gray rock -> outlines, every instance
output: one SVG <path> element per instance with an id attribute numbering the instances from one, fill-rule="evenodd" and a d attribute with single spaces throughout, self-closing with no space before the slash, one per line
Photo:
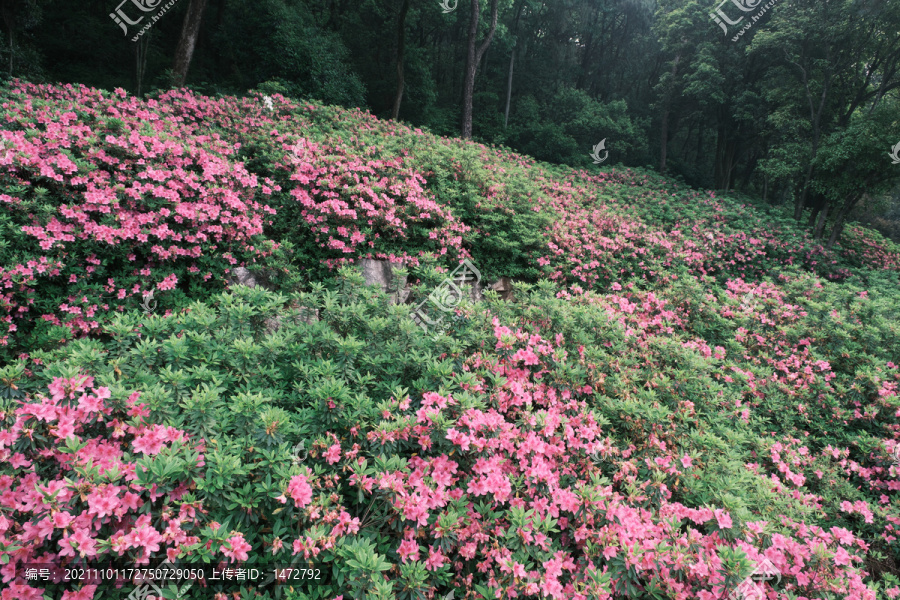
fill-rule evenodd
<path id="1" fill-rule="evenodd" d="M 508 277 L 505 276 L 498 279 L 495 283 L 490 286 L 490 289 L 496 291 L 502 300 L 513 300 L 513 296 L 514 286 L 512 280 Z"/>
<path id="2" fill-rule="evenodd" d="M 264 268 L 256 271 L 251 271 L 245 267 L 233 267 L 228 280 L 228 286 L 240 285 L 244 285 L 251 288 L 260 287 L 273 291 L 276 286 L 271 283 L 277 273 L 273 270 Z"/>
<path id="3" fill-rule="evenodd" d="M 394 264 L 389 261 L 373 259 L 361 259 L 359 263 L 362 275 L 367 286 L 378 286 L 391 297 L 391 303 L 401 303 L 405 302 L 409 295 L 409 291 L 406 277 L 399 278 L 394 272 L 395 268 Z"/>
<path id="4" fill-rule="evenodd" d="M 258 284 L 253 274 L 245 267 L 237 267 L 232 269 L 231 273 L 234 278 L 233 280 L 233 284 L 238 285 L 244 285 L 248 287 L 257 287 Z"/>

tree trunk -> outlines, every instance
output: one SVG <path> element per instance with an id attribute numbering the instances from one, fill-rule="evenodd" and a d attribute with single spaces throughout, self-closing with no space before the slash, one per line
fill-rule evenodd
<path id="1" fill-rule="evenodd" d="M 699 170 L 701 158 L 703 155 L 703 139 L 705 127 L 705 122 L 701 119 L 699 126 L 699 130 L 697 140 L 697 144 L 695 160 L 694 162 L 695 168 Z"/>
<path id="2" fill-rule="evenodd" d="M 794 214 L 794 219 L 800 222 L 808 195 L 813 169 L 812 163 L 816 157 L 821 133 L 820 123 L 828 96 L 832 74 L 828 73 L 823 85 L 819 103 L 816 110 L 814 94 L 810 85 L 807 69 L 789 57 L 786 50 L 784 50 L 787 61 L 799 69 L 805 89 L 810 113 L 810 125 L 812 126 L 811 153 L 801 192 L 795 201 Z M 830 50 L 825 49 L 827 56 Z"/>
<path id="3" fill-rule="evenodd" d="M 480 11 L 479 0 L 471 0 L 472 15 L 469 24 L 466 67 L 463 94 L 463 108 L 461 132 L 463 139 L 470 139 L 472 135 L 473 107 L 474 84 L 477 67 L 484 53 L 490 44 L 497 25 L 497 0 L 492 0 L 491 7 L 491 24 L 488 34 L 479 47 L 476 50 L 476 40 Z"/>
<path id="4" fill-rule="evenodd" d="M 722 183 L 723 177 L 723 162 L 722 158 L 725 153 L 725 127 L 720 120 L 717 128 L 716 135 L 716 145 L 714 157 L 714 184 L 713 182 L 714 189 L 721 189 L 724 187 Z"/>
<path id="5" fill-rule="evenodd" d="M 597 22 L 599 20 L 600 10 L 593 12 L 593 18 L 588 29 L 588 36 L 585 44 L 585 48 L 581 62 L 579 75 L 576 84 L 576 88 L 584 90 L 586 86 L 588 78 L 588 74 L 591 56 L 593 53 L 593 47 Z"/>
<path id="6" fill-rule="evenodd" d="M 585 44 L 585 50 L 582 58 L 580 71 L 576 83 L 576 88 L 581 90 L 585 89 L 586 82 L 588 78 L 587 73 L 590 63 L 590 57 L 592 53 L 594 34 L 592 27 L 588 34 L 588 37 Z"/>
<path id="7" fill-rule="evenodd" d="M 524 2 L 520 2 L 518 6 L 513 33 L 513 46 L 511 52 L 508 77 L 507 90 L 504 118 L 504 131 L 507 127 L 510 108 L 511 97 L 511 93 L 513 78 L 514 59 L 517 48 L 517 33 L 519 21 L 524 4 Z"/>
<path id="8" fill-rule="evenodd" d="M 799 196 L 795 201 L 794 219 L 800 222 L 805 205 L 811 179 L 813 169 L 811 160 L 804 178 L 803 187 Z"/>
<path id="9" fill-rule="evenodd" d="M 192 60 L 198 37 L 201 22 L 208 0 L 190 0 L 185 17 L 178 45 L 176 49 L 173 70 L 173 85 L 177 87 L 184 86 Z"/>
<path id="10" fill-rule="evenodd" d="M 405 38 L 405 21 L 409 6 L 409 0 L 403 0 L 398 20 L 397 37 L 397 62 L 396 66 L 397 74 L 397 85 L 392 114 L 392 119 L 397 121 L 404 91 L 405 80 L 403 62 L 404 64 Z"/>
<path id="11" fill-rule="evenodd" d="M 671 96 L 671 90 L 666 90 L 666 97 L 661 120 L 661 126 L 660 141 L 661 145 L 660 152 L 660 172 L 664 174 L 666 170 L 667 152 L 668 136 Z M 674 86 L 675 77 L 677 73 L 677 67 L 680 60 L 680 53 L 674 57 L 672 68 L 670 85 Z"/>
<path id="12" fill-rule="evenodd" d="M 664 174 L 666 170 L 667 151 L 668 133 L 668 126 L 669 110 L 667 106 L 663 112 L 661 123 L 660 144 L 661 142 L 660 153 L 660 172 Z"/>
<path id="13" fill-rule="evenodd" d="M 731 187 L 737 150 L 737 144 L 728 139 L 725 125 L 719 125 L 717 137 L 714 171 L 714 187 L 728 192 Z"/>
<path id="14" fill-rule="evenodd" d="M 823 207 L 823 202 L 817 202 L 814 206 L 807 223 L 807 227 L 812 227 L 816 222 L 816 220 Z"/>
<path id="15" fill-rule="evenodd" d="M 838 240 L 843 230 L 846 218 L 849 214 L 860 198 L 861 194 L 857 194 L 856 196 L 845 201 L 835 218 L 835 222 L 833 226 L 831 234 L 825 248 L 830 250 Z"/>
<path id="16" fill-rule="evenodd" d="M 877 173 L 871 173 L 857 188 L 859 191 L 846 199 L 839 212 L 835 218 L 835 222 L 829 239 L 826 248 L 831 249 L 838 240 L 843 230 L 846 218 L 862 197 L 867 195 L 866 191 L 878 177 Z"/>
<path id="17" fill-rule="evenodd" d="M 9 32 L 9 49 L 10 53 L 9 66 L 9 75 L 12 79 L 14 68 L 15 36 L 15 16 L 12 6 L 12 0 L 2 0 L 2 18 Z"/>
<path id="18" fill-rule="evenodd" d="M 840 217 L 835 223 L 828 241 L 826 245 L 826 249 L 831 250 L 840 237 L 843 231 L 844 227 L 844 221 L 845 217 Z"/>
<path id="19" fill-rule="evenodd" d="M 825 225 L 830 208 L 830 204 L 826 203 L 821 209 L 815 224 L 814 234 L 813 235 L 814 239 L 822 239 L 824 232 Z"/>
<path id="20" fill-rule="evenodd" d="M 461 134 L 463 138 L 471 138 L 472 133 L 473 103 L 474 82 L 476 67 L 475 61 L 476 49 L 476 38 L 479 18 L 480 16 L 480 6 L 478 0 L 471 0 L 471 9 L 472 13 L 470 19 L 467 43 L 467 54 L 465 75 L 463 93 L 463 110 L 461 128 Z"/>
<path id="21" fill-rule="evenodd" d="M 756 169 L 758 163 L 759 157 L 757 153 L 753 153 L 753 157 L 747 162 L 745 167 L 743 180 L 741 186 L 741 190 L 748 190 L 752 176 Z"/>
<path id="22" fill-rule="evenodd" d="M 136 59 L 136 95 L 141 97 L 143 90 L 144 76 L 146 72 L 147 56 L 149 46 L 149 41 L 153 30 L 149 30 L 135 43 Z"/>
<path id="23" fill-rule="evenodd" d="M 514 44 L 510 58 L 508 78 L 506 100 L 504 118 L 504 129 L 507 129 L 510 109 L 511 93 L 513 78 L 513 73 L 515 53 L 516 48 Z"/>
<path id="24" fill-rule="evenodd" d="M 463 93 L 463 108 L 461 128 L 461 136 L 464 138 L 470 138 L 472 134 L 472 114 L 473 110 L 472 103 L 474 88 L 476 43 L 476 39 L 479 17 L 480 8 L 478 0 L 471 0 L 471 15 L 470 19 L 467 43 L 467 53 Z"/>

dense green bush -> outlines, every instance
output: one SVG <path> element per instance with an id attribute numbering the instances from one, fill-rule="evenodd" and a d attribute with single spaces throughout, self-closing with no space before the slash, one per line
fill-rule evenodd
<path id="1" fill-rule="evenodd" d="M 286 94 L 298 98 L 310 97 L 326 103 L 348 106 L 365 106 L 365 87 L 350 64 L 348 51 L 338 36 L 317 26 L 307 6 L 303 3 L 262 0 L 240 0 L 217 30 L 214 37 L 222 53 L 237 65 L 245 68 L 235 76 L 237 86 L 244 89 L 255 86 L 260 82 L 277 79 L 285 86 Z M 248 37 L 259 41 L 251 46 L 241 43 Z"/>
<path id="2" fill-rule="evenodd" d="M 896 595 L 900 356 L 897 247 L 864 230 L 851 230 L 851 245 L 828 253 L 795 225 L 739 197 L 721 198 L 639 170 L 555 168 L 497 147 L 443 139 L 356 111 L 289 101 L 272 81 L 261 97 L 210 99 L 181 90 L 144 102 L 118 92 L 19 84 L 10 88 L 0 161 L 2 256 L 0 291 L 6 362 L 0 369 L 0 550 L 1 599 L 40 597 L 44 592 L 15 576 L 23 564 L 38 559 L 60 563 L 106 558 L 125 564 L 161 553 L 181 562 L 269 567 L 313 562 L 329 573 L 322 587 L 257 589 L 263 597 L 422 598 L 457 590 L 473 597 L 690 597 L 712 600 L 726 595 L 765 559 L 782 573 L 768 596 L 875 599 L 877 593 Z M 496 297 L 443 314 L 442 329 L 425 331 L 410 319 L 411 308 L 363 286 L 355 262 L 364 257 L 400 260 L 413 280 L 412 301 L 426 298 L 463 257 L 471 257 L 487 284 L 504 275 L 517 279 L 513 303 Z M 225 288 L 232 268 L 243 265 L 263 276 L 276 290 Z M 48 587 L 66 600 L 89 598 L 97 590 Z M 210 597 L 196 585 L 188 597 Z"/>
<path id="3" fill-rule="evenodd" d="M 586 166 L 592 164 L 589 154 L 594 146 L 605 138 L 609 155 L 608 164 L 641 162 L 647 154 L 645 135 L 646 124 L 636 122 L 628 115 L 626 103 L 621 100 L 603 103 L 592 98 L 582 90 L 564 87 L 559 90 L 542 106 L 534 96 L 524 96 L 518 100 L 509 132 L 505 136 L 506 143 L 520 151 L 541 160 L 576 166 Z"/>
<path id="4" fill-rule="evenodd" d="M 517 303 L 464 304 L 445 334 L 427 335 L 409 319 L 409 307 L 389 304 L 382 293 L 362 286 L 359 275 L 346 269 L 332 283 L 292 297 L 241 287 L 168 317 L 127 313 L 110 322 L 104 339 L 75 341 L 54 352 L 38 352 L 0 373 L 21 397 L 34 398 L 56 379 L 91 374 L 94 388 L 108 388 L 113 403 L 135 396 L 147 407 L 146 422 L 170 425 L 201 445 L 203 462 L 185 494 L 169 506 L 202 506 L 199 540 L 176 545 L 184 562 L 220 560 L 215 551 L 199 551 L 209 539 L 218 546 L 237 536 L 250 546 L 245 566 L 283 566 L 303 555 L 328 571 L 330 584 L 303 589 L 307 598 L 411 598 L 433 592 L 443 595 L 457 584 L 491 598 L 490 588 L 527 590 L 530 581 L 554 595 L 557 583 L 598 597 L 637 586 L 665 595 L 686 584 L 698 590 L 740 579 L 746 553 L 764 552 L 787 573 L 780 584 L 802 595 L 821 576 L 847 593 L 857 585 L 839 557 L 854 546 L 820 547 L 821 561 L 807 564 L 780 554 L 785 542 L 811 548 L 823 541 L 791 522 L 834 529 L 876 560 L 889 560 L 896 543 L 879 540 L 897 503 L 877 500 L 890 484 L 888 450 L 900 405 L 896 393 L 900 372 L 889 360 L 898 353 L 897 303 L 884 294 L 897 280 L 870 281 L 869 293 L 803 276 L 782 276 L 780 286 L 731 281 L 721 289 L 681 276 L 649 293 L 630 286 L 606 295 L 557 293 L 555 285 L 519 286 Z M 640 573 L 625 566 L 644 551 L 627 543 L 640 530 L 649 542 L 672 544 L 686 534 L 725 562 L 705 578 L 688 574 L 680 585 L 649 564 Z M 532 508 L 561 503 L 534 526 L 551 540 L 545 549 L 503 532 L 527 526 L 529 517 L 516 498 Z M 524 569 L 519 579 L 480 574 L 477 561 L 493 561 L 493 543 Z M 163 452 L 148 466 L 152 477 L 191 481 L 182 456 Z M 536 444 L 547 460 L 565 460 L 548 488 L 521 453 Z M 522 457 L 522 474 L 502 460 L 496 472 L 483 468 L 497 456 Z M 576 561 L 571 576 L 546 570 L 561 555 Z M 436 470 L 425 485 L 421 475 L 450 458 L 456 466 L 447 479 Z M 465 544 L 477 530 L 494 541 L 480 545 L 476 561 Z M 655 562 L 676 569 L 676 555 L 658 547 Z M 149 502 L 144 508 L 157 524 L 164 506 Z M 614 506 L 629 518 L 595 521 Z M 589 560 L 607 567 L 591 585 Z M 2 410 L 8 427 L 17 401 L 10 399 Z M 441 280 L 430 270 L 420 295 Z M 668 528 L 670 513 L 688 519 Z M 568 501 L 582 506 L 562 517 Z M 6 476 L 22 470 L 6 462 Z M 586 546 L 573 540 L 588 534 Z"/>

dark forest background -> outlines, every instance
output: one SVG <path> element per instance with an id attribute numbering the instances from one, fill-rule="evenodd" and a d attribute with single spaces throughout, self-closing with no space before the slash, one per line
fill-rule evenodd
<path id="1" fill-rule="evenodd" d="M 847 218 L 865 219 L 895 239 L 900 238 L 897 181 L 900 169 L 888 155 L 900 140 L 900 0 L 777 0 L 755 23 L 750 20 L 765 4 L 759 0 L 735 0 L 718 6 L 709 0 L 457 0 L 382 0 L 180 0 L 134 43 L 131 39 L 145 22 L 124 30 L 109 16 L 119 8 L 134 19 L 143 14 L 137 5 L 161 6 L 160 0 L 88 0 L 76 3 L 53 0 L 3 0 L 2 76 L 41 82 L 71 82 L 141 94 L 183 83 L 205 94 L 242 94 L 251 89 L 367 109 L 381 118 L 396 118 L 438 133 L 504 145 L 547 161 L 590 167 L 590 150 L 603 139 L 612 164 L 652 168 L 694 186 L 750 194 L 789 209 L 829 246 L 837 240 Z M 709 15 L 719 7 L 731 20 L 744 19 L 724 31 Z M 733 42 L 740 28 L 751 22 L 753 26 Z"/>

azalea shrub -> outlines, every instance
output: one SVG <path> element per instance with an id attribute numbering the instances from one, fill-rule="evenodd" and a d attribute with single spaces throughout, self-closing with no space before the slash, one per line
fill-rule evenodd
<path id="1" fill-rule="evenodd" d="M 297 102 L 277 94 L 215 99 L 176 89 L 143 99 L 81 87 L 13 83 L 3 88 L 0 169 L 0 598 L 126 598 L 141 581 L 63 583 L 26 580 L 27 564 L 140 566 L 166 559 L 178 565 L 251 569 L 314 567 L 326 574 L 316 585 L 209 581 L 162 589 L 166 598 L 446 598 L 451 591 L 468 598 L 725 598 L 764 565 L 778 572 L 757 591 L 767 599 L 897 597 L 900 556 L 897 541 L 900 438 L 899 248 L 865 229 L 849 226 L 843 244 L 828 252 L 790 221 L 741 197 L 723 197 L 638 170 L 586 171 L 543 164 L 501 148 L 444 139 L 354 110 Z M 464 300 L 436 326 L 419 327 L 409 307 L 364 284 L 355 262 L 376 257 L 404 265 L 414 302 L 429 295 L 464 258 L 474 261 L 485 285 L 504 275 L 516 279 L 511 302 L 487 288 L 478 304 Z M 238 267 L 251 270 L 269 289 L 235 285 Z"/>
<path id="2" fill-rule="evenodd" d="M 488 280 L 504 276 L 532 283 L 544 278 L 601 291 L 622 278 L 638 277 L 652 284 L 663 272 L 686 264 L 694 275 L 759 280 L 773 270 L 795 265 L 833 280 L 844 280 L 877 269 L 898 270 L 899 248 L 876 234 L 849 228 L 844 244 L 829 252 L 795 225 L 739 198 L 721 198 L 639 170 L 613 168 L 600 172 L 548 165 L 501 148 L 443 138 L 359 111 L 291 100 L 281 95 L 210 98 L 183 89 L 157 93 L 145 99 L 79 86 L 35 85 L 14 80 L 0 90 L 4 109 L 0 136 L 0 355 L 8 359 L 38 348 L 47 349 L 73 338 L 97 335 L 114 314 L 145 307 L 174 310 L 223 290 L 237 266 L 265 272 L 265 279 L 277 289 L 288 291 L 326 280 L 340 267 L 365 257 L 386 259 L 413 268 L 435 257 L 448 269 L 470 257 Z"/>
<path id="3" fill-rule="evenodd" d="M 173 307 L 221 288 L 230 266 L 272 257 L 280 245 L 263 237 L 263 226 L 276 212 L 263 202 L 270 189 L 229 157 L 235 149 L 215 136 L 193 136 L 191 125 L 179 124 L 174 116 L 154 113 L 155 103 L 129 98 L 121 89 L 113 94 L 81 87 L 49 88 L 23 84 L 5 94 L 5 110 L 0 139 L 0 232 L 0 274 L 1 346 L 9 345 L 16 337 L 29 341 L 30 350 L 51 342 L 94 333 L 111 313 L 139 306 L 154 292 L 153 305 Z"/>
<path id="4" fill-rule="evenodd" d="M 147 422 L 147 405 L 140 402 L 140 392 L 114 398 L 108 387 L 96 385 L 92 376 L 77 374 L 71 377 L 54 377 L 43 392 L 4 404 L 2 440 L 4 466 L 0 481 L 3 514 L 1 518 L 4 590 L 2 598 L 43 598 L 43 591 L 21 582 L 25 563 L 63 565 L 126 555 L 138 565 L 148 563 L 152 555 L 178 555 L 182 546 L 195 544 L 200 538 L 202 507 L 187 493 L 203 464 L 203 444 L 191 444 L 184 432 L 170 426 Z M 93 594 L 95 585 L 79 591 L 64 583 L 61 598 L 75 598 Z"/>
<path id="5" fill-rule="evenodd" d="M 14 578 L 16 567 L 40 559 L 78 565 L 104 554 L 136 564 L 152 552 L 182 563 L 264 568 L 314 564 L 329 575 L 319 586 L 190 587 L 183 598 L 238 593 L 249 598 L 416 598 L 455 592 L 473 597 L 611 598 L 629 596 L 720 598 L 733 591 L 765 558 L 781 573 L 764 587 L 767 597 L 875 598 L 877 592 L 897 592 L 889 566 L 896 557 L 896 495 L 900 369 L 889 359 L 897 353 L 896 323 L 886 318 L 898 307 L 876 287 L 865 293 L 798 272 L 777 282 L 730 281 L 722 290 L 691 276 L 670 278 L 651 293 L 632 282 L 614 283 L 609 294 L 559 289 L 550 281 L 519 287 L 515 304 L 490 293 L 482 304 L 462 303 L 446 331 L 424 331 L 411 320 L 409 306 L 391 304 L 349 268 L 325 285 L 291 296 L 241 286 L 168 316 L 125 312 L 105 327 L 106 338 L 75 340 L 59 350 L 39 351 L 4 368 L 0 375 L 15 392 L 3 409 L 3 536 L 7 597 L 37 597 L 54 589 Z M 828 337 L 822 322 L 841 322 L 845 336 Z M 133 587 L 125 586 L 103 597 L 125 597 Z M 67 590 L 91 598 L 94 589 Z"/>

